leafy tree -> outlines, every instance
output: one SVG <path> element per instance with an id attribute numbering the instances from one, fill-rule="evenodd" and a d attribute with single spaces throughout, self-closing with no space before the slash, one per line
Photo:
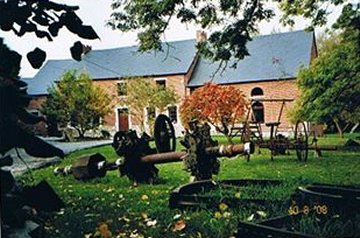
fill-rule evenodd
<path id="1" fill-rule="evenodd" d="M 29 33 L 34 33 L 39 38 L 45 38 L 49 41 L 52 41 L 54 37 L 58 36 L 59 31 L 62 27 L 66 27 L 71 32 L 85 39 L 95 39 L 99 38 L 98 36 L 91 26 L 84 25 L 81 19 L 74 12 L 80 8 L 76 6 L 70 6 L 56 3 L 52 1 L 34 0 L 10 0 L 8 1 L 0 1 L 0 29 L 3 31 L 11 31 L 16 35 L 20 37 Z M 27 58 L 32 66 L 39 69 L 46 58 L 46 52 L 38 48 L 36 48 L 27 54 Z M 82 45 L 78 40 L 71 49 L 71 54 L 74 59 L 81 60 L 82 49 Z"/>
<path id="2" fill-rule="evenodd" d="M 353 18 L 350 16 L 359 16 L 358 9 L 345 9 L 342 16 L 338 21 L 337 26 L 343 25 L 342 32 L 323 42 L 324 46 L 320 47 L 323 49 L 318 58 L 314 60 L 310 68 L 301 70 L 298 75 L 299 81 L 299 86 L 302 93 L 294 113 L 294 118 L 304 120 L 329 123 L 332 122 L 336 127 L 341 137 L 347 124 L 352 123 L 355 129 L 360 121 L 360 62 L 359 57 L 360 53 L 359 34 L 360 30 L 349 21 L 345 20 Z M 338 45 L 333 43 L 338 41 Z"/>
<path id="3" fill-rule="evenodd" d="M 258 32 L 258 22 L 270 20 L 274 15 L 273 10 L 266 4 L 267 0 L 248 0 L 244 1 L 230 0 L 221 0 L 217 1 L 205 0 L 179 0 L 173 1 L 163 0 L 159 1 L 149 0 L 135 0 L 131 1 L 121 0 L 115 0 L 111 7 L 114 9 L 109 24 L 113 29 L 119 29 L 124 32 L 136 30 L 140 30 L 138 37 L 140 44 L 139 51 L 156 50 L 162 50 L 161 37 L 169 25 L 171 19 L 176 18 L 183 23 L 193 23 L 198 25 L 203 29 L 207 29 L 211 31 L 214 29 L 220 29 L 212 32 L 207 41 L 198 43 L 198 47 L 201 54 L 215 61 L 221 62 L 220 66 L 228 61 L 232 57 L 239 61 L 249 54 L 246 47 L 246 43 L 251 40 L 251 36 Z M 301 16 L 312 19 L 312 26 L 323 25 L 327 22 L 326 17 L 328 13 L 327 9 L 330 5 L 337 6 L 348 7 L 349 0 L 273 0 L 273 2 L 279 3 L 280 8 L 283 12 L 282 22 L 285 24 L 294 24 L 293 16 Z M 232 66 L 237 66 L 235 62 Z"/>
<path id="4" fill-rule="evenodd" d="M 79 132 L 79 136 L 83 138 L 86 131 L 99 127 L 100 120 L 111 111 L 111 100 L 104 90 L 94 85 L 91 80 L 88 74 L 84 73 L 77 75 L 76 71 L 69 71 L 64 74 L 56 85 L 48 89 L 49 95 L 43 106 L 42 111 L 48 118 L 57 121 L 63 126 L 69 124 L 75 128 Z"/>
<path id="5" fill-rule="evenodd" d="M 31 98 L 27 95 L 26 88 L 27 84 L 18 78 L 21 56 L 16 52 L 11 50 L 4 44 L 2 39 L 0 37 L 0 116 L 0 154 L 0 160 L 7 157 L 5 153 L 9 150 L 15 147 L 22 148 L 30 155 L 40 157 L 64 156 L 63 151 L 47 143 L 34 135 L 24 128 L 24 124 L 35 124 L 46 119 L 32 114 L 31 114 L 25 109 L 28 105 Z M 1 192 L 3 192 L 3 185 L 11 181 L 7 181 L 1 184 Z M 1 177 L 4 171 L 0 169 Z"/>
<path id="6" fill-rule="evenodd" d="M 150 79 L 144 78 L 134 77 L 136 78 L 128 78 L 126 82 L 127 92 L 127 96 L 119 100 L 130 107 L 130 113 L 140 124 L 141 130 L 145 132 L 145 118 L 144 109 L 151 107 L 154 109 L 158 109 L 159 113 L 165 111 L 166 107 L 177 102 L 177 96 L 174 90 L 170 88 L 158 85 Z M 153 126 L 154 120 L 156 118 L 148 118 L 148 124 L 150 131 Z M 149 132 L 152 133 L 152 131 Z"/>
<path id="7" fill-rule="evenodd" d="M 293 17 L 300 16 L 311 20 L 311 24 L 308 28 L 313 28 L 316 26 L 324 26 L 327 22 L 327 17 L 332 6 L 338 7 L 342 7 L 343 14 L 337 20 L 337 24 L 350 26 L 350 25 L 359 27 L 358 16 L 354 18 L 355 15 L 351 14 L 347 15 L 354 10 L 352 9 L 358 9 L 354 11 L 358 11 L 360 3 L 355 4 L 354 1 L 348 0 L 283 0 L 277 2 L 281 3 L 279 5 L 283 13 L 281 20 L 284 24 L 292 25 L 296 24 Z M 350 15 L 352 16 L 349 18 Z"/>
<path id="8" fill-rule="evenodd" d="M 191 120 L 196 119 L 202 122 L 207 122 L 214 126 L 216 130 L 225 135 L 231 144 L 231 139 L 230 132 L 235 123 L 243 121 L 248 104 L 243 93 L 238 89 L 232 86 L 222 86 L 209 83 L 204 86 L 194 91 L 190 97 L 186 98 L 180 108 L 180 115 L 182 123 L 184 126 L 188 125 Z"/>
<path id="9" fill-rule="evenodd" d="M 39 157 L 50 157 L 57 156 L 64 157 L 63 151 L 35 136 L 26 129 L 23 124 L 35 124 L 46 119 L 31 114 L 24 108 L 28 106 L 31 99 L 27 94 L 27 84 L 19 79 L 20 64 L 22 56 L 16 52 L 11 50 L 3 43 L 3 39 L 0 37 L 0 147 L 0 159 L 3 165 L 7 164 L 12 165 L 12 160 L 11 155 L 6 155 L 7 151 L 13 148 L 24 148 L 29 155 Z M 31 0 L 0 0 L 0 30 L 5 31 L 13 31 L 16 35 L 20 37 L 27 33 L 34 32 L 38 38 L 46 38 L 51 41 L 52 37 L 56 37 L 58 31 L 62 26 L 73 27 L 72 33 L 77 33 L 81 37 L 91 39 L 97 38 L 96 34 L 90 26 L 84 26 L 81 21 L 74 12 L 77 8 L 58 4 L 51 1 Z M 9 214 L 14 214 L 26 203 L 27 198 L 23 196 L 21 183 L 16 182 L 10 171 L 0 169 L 1 185 L 1 201 L 5 206 L 14 197 L 25 201 L 19 202 L 15 201 L 9 210 Z M 26 55 L 31 65 L 35 68 L 40 68 L 46 57 L 46 53 L 38 48 Z M 15 216 L 2 216 L 1 227 L 3 233 L 10 234 L 14 224 Z M 82 46 L 79 41 L 71 50 L 73 57 L 79 59 L 82 52 Z M 48 28 L 48 32 L 45 30 L 40 30 L 38 27 Z M 9 197 L 11 199 L 3 199 Z"/>
<path id="10" fill-rule="evenodd" d="M 27 112 L 24 108 L 28 105 L 30 100 L 27 94 L 26 88 L 27 84 L 19 79 L 20 64 L 22 56 L 5 46 L 1 37 L 0 39 L 0 109 L 1 113 L 0 128 L 0 150 L 2 154 L 14 147 L 24 148 L 28 154 L 39 157 L 64 156 L 63 152 L 26 131 L 19 122 L 30 124 L 34 124 L 45 119 L 44 118 L 35 116 Z M 55 3 L 51 1 L 31 0 L 33 1 L 17 0 L 0 1 L 0 31 L 13 31 L 16 35 L 20 37 L 27 33 L 34 33 L 39 38 L 46 38 L 50 41 L 57 36 L 60 28 L 66 26 L 71 32 L 79 35 L 80 37 L 90 39 L 98 38 L 96 34 L 90 26 L 84 26 L 75 13 L 78 7 L 72 7 Z M 35 68 L 40 68 L 46 57 L 46 53 L 39 48 L 35 48 L 33 51 L 28 53 L 27 57 L 31 65 Z M 82 46 L 79 41 L 71 50 L 72 54 L 75 58 L 80 58 L 82 50 Z"/>

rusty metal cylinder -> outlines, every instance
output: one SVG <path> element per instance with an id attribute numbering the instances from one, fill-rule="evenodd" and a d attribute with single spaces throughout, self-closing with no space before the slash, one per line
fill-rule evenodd
<path id="1" fill-rule="evenodd" d="M 186 155 L 186 152 L 182 151 L 178 152 L 168 152 L 164 153 L 147 155 L 142 157 L 141 158 L 141 162 L 148 163 L 152 163 L 156 164 L 167 163 L 182 161 L 182 157 Z"/>
<path id="2" fill-rule="evenodd" d="M 121 158 L 113 162 L 107 162 L 105 157 L 99 153 L 81 157 L 77 159 L 70 165 L 63 168 L 54 168 L 54 175 L 68 175 L 72 174 L 76 179 L 83 180 L 90 179 L 98 177 L 104 177 L 107 171 L 115 170 L 119 168 L 123 162 Z"/>
<path id="3" fill-rule="evenodd" d="M 227 145 L 223 145 L 212 147 L 206 148 L 205 150 L 207 154 L 214 154 L 217 156 L 225 156 L 229 157 L 241 154 L 252 154 L 254 151 L 254 145 L 252 142 L 248 142 L 243 144 Z M 146 163 L 151 163 L 155 164 L 168 163 L 182 161 L 182 157 L 186 155 L 187 153 L 182 151 L 180 152 L 170 152 L 164 153 L 147 155 L 140 158 L 141 162 Z"/>
<path id="4" fill-rule="evenodd" d="M 219 157 L 221 156 L 225 156 L 230 157 L 241 154 L 250 154 L 254 153 L 254 146 L 253 142 L 247 142 L 243 144 L 227 145 L 222 145 L 214 147 L 206 148 L 206 152 L 209 154 L 214 154 Z"/>

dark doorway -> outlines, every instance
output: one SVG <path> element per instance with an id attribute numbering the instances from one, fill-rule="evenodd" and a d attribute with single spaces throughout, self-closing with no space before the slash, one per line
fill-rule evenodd
<path id="1" fill-rule="evenodd" d="M 128 109 L 122 108 L 123 109 L 118 109 L 117 114 L 118 112 L 118 125 L 119 131 L 128 131 L 129 129 L 129 116 Z"/>
<path id="2" fill-rule="evenodd" d="M 253 118 L 254 122 L 259 123 L 264 123 L 264 106 L 261 102 L 257 101 L 252 104 Z"/>

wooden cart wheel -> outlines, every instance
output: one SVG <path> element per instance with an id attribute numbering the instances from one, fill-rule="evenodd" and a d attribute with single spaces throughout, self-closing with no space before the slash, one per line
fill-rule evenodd
<path id="1" fill-rule="evenodd" d="M 308 157 L 308 135 L 305 124 L 304 122 L 299 121 L 296 123 L 295 132 L 295 148 L 297 157 L 299 161 L 303 161 L 306 162 Z"/>
<path id="2" fill-rule="evenodd" d="M 175 151 L 176 149 L 176 140 L 175 131 L 173 126 L 170 120 L 166 115 L 161 114 L 156 118 L 155 122 L 154 131 L 154 135 L 157 153 L 161 153 Z"/>

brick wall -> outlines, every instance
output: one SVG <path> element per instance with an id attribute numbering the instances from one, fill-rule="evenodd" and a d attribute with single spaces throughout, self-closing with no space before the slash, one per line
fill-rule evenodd
<path id="1" fill-rule="evenodd" d="M 41 108 L 43 103 L 46 101 L 46 96 L 37 96 L 33 99 L 31 100 L 27 108 L 30 112 L 35 110 L 36 111 L 40 111 Z M 37 134 L 43 135 L 47 135 L 47 128 L 45 123 L 44 122 L 40 122 L 34 125 L 28 125 L 28 128 L 33 131 Z"/>
<path id="2" fill-rule="evenodd" d="M 262 89 L 264 94 L 263 98 L 270 99 L 280 99 L 284 98 L 289 99 L 296 99 L 299 94 L 295 79 L 291 79 L 289 80 L 279 80 L 250 83 L 235 84 L 233 85 L 243 91 L 247 98 L 251 99 L 251 92 L 256 86 Z M 119 104 L 117 93 L 117 84 L 120 80 L 102 80 L 94 81 L 95 84 L 103 88 L 109 95 L 113 95 L 113 110 L 109 115 L 104 118 L 104 126 L 113 132 L 117 130 L 117 108 L 123 108 L 127 106 Z M 175 90 L 179 97 L 179 103 L 177 106 L 179 110 L 181 102 L 189 93 L 189 89 L 185 89 L 185 85 L 190 75 L 172 75 L 161 78 L 166 78 L 166 86 Z M 264 102 L 265 122 L 273 122 L 277 121 L 281 106 L 281 102 Z M 294 104 L 294 102 L 286 102 L 281 119 L 281 125 L 279 126 L 279 130 L 290 131 L 292 126 L 289 120 L 287 114 Z M 134 129 L 140 130 L 139 122 L 134 117 L 130 117 L 130 126 Z M 181 135 L 183 128 L 179 119 L 175 126 L 176 134 Z M 263 125 L 262 130 L 266 132 L 270 130 Z M 167 110 L 166 112 L 161 112 L 167 115 Z"/>
<path id="3" fill-rule="evenodd" d="M 295 79 L 289 80 L 279 80 L 250 83 L 234 84 L 232 85 L 243 91 L 247 98 L 251 99 L 251 92 L 256 86 L 262 89 L 264 94 L 263 98 L 270 99 L 279 99 L 283 98 L 292 99 L 296 99 L 299 94 Z M 126 105 L 121 105 L 118 99 L 117 92 L 117 84 L 122 80 L 112 79 L 108 79 L 106 80 L 94 80 L 94 84 L 103 88 L 112 99 L 112 112 L 103 119 L 103 126 L 113 133 L 118 130 L 117 119 L 117 109 L 122 108 L 126 108 Z M 174 75 L 162 77 L 162 78 L 166 78 L 166 86 L 175 90 L 179 98 L 179 102 L 177 106 L 179 110 L 181 102 L 184 98 L 190 94 L 190 90 L 184 87 L 190 76 L 190 72 L 185 75 Z M 278 116 L 282 102 L 264 102 L 265 122 L 273 122 L 278 120 Z M 292 126 L 287 116 L 290 109 L 294 104 L 294 102 L 287 102 L 285 105 L 281 120 L 280 130 L 288 131 Z M 46 96 L 40 96 L 31 101 L 28 109 L 40 109 L 42 103 L 46 100 Z M 130 119 L 130 128 L 140 130 L 139 122 L 132 116 Z M 183 130 L 179 117 L 175 125 L 176 134 L 179 136 Z M 40 124 L 35 127 L 42 134 L 46 132 L 45 124 Z M 270 130 L 263 124 L 262 130 L 266 132 Z M 164 114 L 168 114 L 167 110 Z"/>
<path id="4" fill-rule="evenodd" d="M 291 132 L 293 126 L 290 121 L 288 114 L 291 108 L 294 106 L 295 100 L 299 95 L 299 90 L 296 83 L 296 79 L 292 79 L 288 80 L 279 80 L 267 81 L 251 83 L 245 83 L 241 84 L 233 85 L 240 89 L 245 94 L 247 98 L 251 99 L 251 92 L 254 88 L 258 87 L 263 90 L 263 96 L 257 98 L 274 99 L 293 99 L 294 101 L 285 103 L 280 121 L 281 123 L 279 127 L 279 132 Z M 283 102 L 263 102 L 264 108 L 265 119 L 265 123 L 278 121 L 278 118 L 282 103 Z M 270 128 L 267 128 L 263 123 L 262 128 L 263 131 L 268 132 Z"/>
<path id="5" fill-rule="evenodd" d="M 127 106 L 122 104 L 119 100 L 119 96 L 117 94 L 117 84 L 120 82 L 124 82 L 124 80 L 109 79 L 107 80 L 94 80 L 94 84 L 102 88 L 106 91 L 108 95 L 110 95 L 112 99 L 112 105 L 113 109 L 112 112 L 103 119 L 103 126 L 109 130 L 113 133 L 118 130 L 117 120 L 118 120 L 117 110 L 121 108 L 127 108 Z M 180 100 L 180 101 L 185 97 L 186 93 L 185 83 L 186 81 L 185 75 L 169 75 L 171 76 L 166 76 L 154 78 L 149 78 L 149 80 L 154 80 L 160 78 L 166 78 L 166 87 L 172 88 L 177 94 Z M 140 131 L 140 123 L 134 116 L 130 116 L 130 125 L 129 123 L 130 128 Z M 179 120 L 175 125 L 176 134 L 180 135 L 183 129 Z M 169 113 L 166 111 L 164 112 L 156 112 L 159 113 L 163 113 L 167 115 Z M 179 107 L 179 105 L 176 106 Z M 128 109 L 131 110 L 131 108 Z"/>

